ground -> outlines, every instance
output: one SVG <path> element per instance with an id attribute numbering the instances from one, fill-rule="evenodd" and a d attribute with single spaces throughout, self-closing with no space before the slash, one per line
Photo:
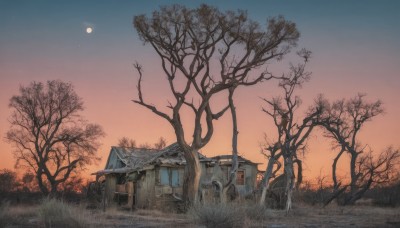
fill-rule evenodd
<path id="1" fill-rule="evenodd" d="M 255 221 L 247 219 L 244 223 L 244 227 L 400 227 L 400 208 L 384 208 L 369 206 L 338 207 L 333 205 L 326 208 L 313 207 L 305 205 L 303 206 L 296 206 L 290 214 L 286 216 L 285 212 L 277 210 L 268 210 L 267 215 L 263 220 Z M 184 214 L 172 214 L 151 210 L 139 210 L 131 211 L 112 208 L 103 213 L 100 209 L 90 210 L 86 209 L 82 206 L 77 206 L 76 210 L 82 210 L 81 214 L 90 219 L 88 227 L 175 227 L 205 227 L 198 224 L 189 216 Z M 35 213 L 37 206 L 10 206 L 10 211 L 21 216 L 18 223 L 5 226 L 7 227 L 36 227 L 41 226 L 38 217 Z"/>

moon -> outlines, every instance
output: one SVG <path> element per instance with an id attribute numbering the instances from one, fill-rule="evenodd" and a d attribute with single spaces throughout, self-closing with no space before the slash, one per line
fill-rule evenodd
<path id="1" fill-rule="evenodd" d="M 93 28 L 91 27 L 87 27 L 86 29 L 86 33 L 89 34 L 91 34 L 93 32 Z"/>

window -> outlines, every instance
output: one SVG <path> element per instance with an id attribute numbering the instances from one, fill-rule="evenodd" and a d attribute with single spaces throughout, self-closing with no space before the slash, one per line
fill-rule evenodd
<path id="1" fill-rule="evenodd" d="M 163 185 L 169 185 L 173 187 L 178 187 L 179 185 L 179 170 L 177 169 L 166 167 L 161 167 L 160 170 L 160 184 Z"/>
<path id="2" fill-rule="evenodd" d="M 168 168 L 164 167 L 161 167 L 160 170 L 160 184 L 165 185 L 169 185 L 170 181 L 169 183 L 169 172 Z"/>
<path id="3" fill-rule="evenodd" d="M 245 183 L 245 171 L 243 170 L 238 170 L 237 173 L 237 177 L 236 184 L 239 185 L 244 185 Z"/>
<path id="4" fill-rule="evenodd" d="M 171 172 L 171 186 L 175 187 L 179 186 L 179 173 L 177 169 L 172 169 Z"/>

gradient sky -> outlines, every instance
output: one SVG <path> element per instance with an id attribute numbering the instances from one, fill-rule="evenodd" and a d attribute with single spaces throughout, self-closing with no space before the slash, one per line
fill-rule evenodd
<path id="1" fill-rule="evenodd" d="M 161 70 L 159 60 L 150 46 L 143 46 L 132 25 L 133 15 L 150 13 L 162 5 L 178 3 L 193 7 L 206 3 L 216 6 L 221 10 L 246 9 L 250 17 L 264 25 L 268 17 L 282 15 L 296 23 L 301 34 L 299 48 L 305 47 L 314 53 L 307 70 L 313 71 L 312 80 L 299 91 L 305 107 L 311 104 L 313 98 L 321 92 L 331 99 L 354 96 L 357 92 L 367 93 L 370 100 L 382 99 L 387 113 L 367 124 L 361 133 L 361 139 L 378 152 L 391 145 L 399 148 L 400 78 L 400 1 L 264 1 L 189 1 L 124 1 L 98 0 L 86 1 L 0 0 L 0 136 L 0 168 L 13 168 L 12 148 L 3 139 L 9 127 L 7 119 L 11 111 L 8 107 L 9 98 L 18 92 L 19 85 L 27 85 L 32 81 L 59 79 L 73 83 L 76 91 L 84 100 L 86 109 L 83 114 L 89 121 L 102 125 L 107 135 L 99 152 L 103 159 L 98 166 L 89 167 L 88 172 L 103 168 L 110 148 L 117 143 L 119 138 L 127 136 L 141 143 L 146 142 L 153 143 L 162 135 L 170 143 L 174 142 L 173 130 L 169 124 L 146 109 L 131 102 L 137 95 L 135 83 L 138 77 L 131 64 L 138 60 L 145 69 L 144 90 L 145 99 L 155 104 L 166 105 L 167 88 Z M 270 119 L 260 111 L 262 103 L 258 97 L 271 97 L 277 93 L 274 83 L 266 83 L 252 88 L 239 90 L 236 95 L 239 125 L 239 152 L 255 162 L 266 163 L 259 151 L 259 145 L 264 133 L 270 134 L 272 125 Z M 311 137 L 310 148 L 305 163 L 305 178 L 313 178 L 321 172 L 329 173 L 334 152 L 330 151 L 330 143 L 317 132 Z M 216 131 L 210 144 L 201 151 L 206 155 L 211 156 L 230 153 L 231 128 L 229 114 L 216 123 Z M 93 27 L 94 31 L 90 34 L 84 33 L 87 26 Z M 348 166 L 341 165 L 344 173 Z"/>

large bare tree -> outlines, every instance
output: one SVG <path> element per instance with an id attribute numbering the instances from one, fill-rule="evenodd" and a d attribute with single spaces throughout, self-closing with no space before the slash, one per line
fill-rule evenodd
<path id="1" fill-rule="evenodd" d="M 12 110 L 12 114 L 9 119 L 11 126 L 6 135 L 6 139 L 14 146 L 14 155 L 16 159 L 16 167 L 26 167 L 30 172 L 34 173 L 40 189 L 44 194 L 56 193 L 59 185 L 64 182 L 79 168 L 83 168 L 87 165 L 99 159 L 96 155 L 99 144 L 98 138 L 104 135 L 102 128 L 98 125 L 89 123 L 81 117 L 80 113 L 83 109 L 83 104 L 82 100 L 75 92 L 72 85 L 61 81 L 53 80 L 46 83 L 37 82 L 33 82 L 28 86 L 21 86 L 19 90 L 19 95 L 12 96 L 9 105 Z"/>
<path id="2" fill-rule="evenodd" d="M 346 100 L 344 99 L 336 101 L 332 103 L 328 103 L 323 115 L 319 123 L 326 131 L 326 136 L 332 140 L 334 147 L 338 152 L 333 161 L 332 168 L 333 192 L 332 197 L 325 203 L 327 204 L 340 195 L 344 195 L 343 204 L 353 204 L 364 195 L 365 192 L 375 183 L 388 182 L 391 178 L 394 170 L 394 166 L 398 160 L 400 155 L 398 149 L 388 148 L 374 158 L 371 148 L 366 144 L 362 144 L 359 138 L 359 134 L 363 126 L 377 116 L 383 114 L 382 102 L 378 100 L 371 102 L 365 101 L 365 94 L 359 94 L 354 97 Z M 350 181 L 347 185 L 343 180 L 338 180 L 337 173 L 337 164 L 344 154 L 348 154 L 350 158 L 349 164 L 350 176 Z"/>
<path id="3" fill-rule="evenodd" d="M 266 114 L 272 118 L 276 128 L 277 135 L 277 139 L 264 148 L 266 154 L 269 159 L 264 177 L 262 181 L 263 191 L 260 200 L 261 205 L 264 201 L 266 192 L 268 190 L 269 182 L 274 172 L 273 167 L 277 163 L 281 156 L 283 159 L 284 174 L 286 177 L 286 181 L 285 194 L 286 204 L 285 208 L 287 212 L 291 209 L 292 203 L 292 193 L 296 183 L 297 187 L 302 181 L 302 161 L 298 154 L 306 149 L 306 142 L 313 129 L 316 125 L 317 121 L 322 113 L 325 105 L 324 99 L 320 97 L 316 100 L 315 104 L 310 107 L 302 119 L 298 121 L 299 117 L 297 113 L 301 103 L 301 98 L 294 92 L 304 83 L 309 80 L 310 74 L 305 68 L 311 53 L 303 49 L 297 53 L 304 58 L 304 63 L 290 66 L 290 74 L 284 75 L 278 86 L 283 90 L 283 97 L 274 97 L 271 99 L 262 99 L 266 102 L 267 107 L 262 109 Z M 295 181 L 295 176 L 294 165 L 297 164 L 297 181 Z"/>
<path id="4" fill-rule="evenodd" d="M 143 68 L 138 64 L 134 64 L 140 75 L 138 83 L 138 98 L 135 102 L 147 108 L 170 123 L 175 132 L 177 141 L 182 148 L 187 162 L 187 167 L 184 178 L 183 197 L 186 202 L 195 202 L 198 197 L 199 183 L 201 172 L 199 160 L 197 152 L 209 142 L 214 132 L 213 122 L 223 115 L 229 107 L 228 104 L 218 110 L 210 105 L 218 93 L 223 93 L 232 88 L 244 85 L 251 85 L 271 77 L 269 73 L 263 66 L 267 61 L 282 58 L 298 40 L 299 34 L 294 23 L 287 21 L 282 17 L 273 18 L 268 20 L 266 28 L 262 28 L 258 23 L 247 18 L 247 14 L 243 11 L 232 12 L 234 11 L 222 12 L 215 8 L 205 5 L 192 9 L 178 5 L 162 7 L 158 11 L 154 11 L 151 17 L 144 15 L 135 16 L 134 25 L 140 37 L 146 44 L 150 44 L 160 58 L 162 68 L 173 96 L 174 101 L 169 102 L 170 111 L 165 111 L 145 101 L 141 87 Z M 194 114 L 194 128 L 190 138 L 185 138 L 187 129 L 181 120 L 181 115 L 184 107 L 189 108 Z"/>

